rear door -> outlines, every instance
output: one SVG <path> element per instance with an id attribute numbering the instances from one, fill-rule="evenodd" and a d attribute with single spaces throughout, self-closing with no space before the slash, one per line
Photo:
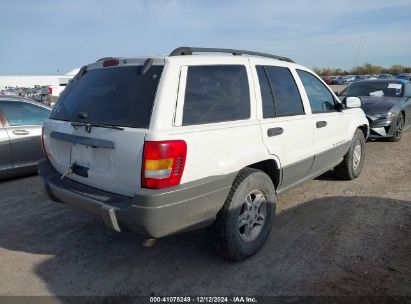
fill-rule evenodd
<path id="1" fill-rule="evenodd" d="M 137 65 L 121 65 L 102 67 L 106 64 L 102 62 L 82 73 L 72 81 L 62 93 L 45 126 L 45 144 L 49 159 L 56 170 L 62 174 L 72 167 L 74 171 L 66 177 L 96 188 L 111 192 L 129 196 L 134 196 L 141 187 L 141 165 L 145 136 L 150 123 L 152 110 L 157 88 L 164 64 L 164 60 L 158 60 L 143 68 L 144 59 Z"/>
<path id="2" fill-rule="evenodd" d="M 283 175 L 278 191 L 283 191 L 295 185 L 307 177 L 309 171 L 312 165 L 314 156 L 312 143 L 313 141 L 313 128 L 311 119 L 307 114 L 304 106 L 292 72 L 288 67 L 261 65 L 256 65 L 256 69 L 260 86 L 260 94 L 262 107 L 261 128 L 264 142 L 270 154 L 276 155 L 280 159 Z"/>
<path id="3" fill-rule="evenodd" d="M 336 110 L 336 102 L 332 93 L 314 74 L 304 70 L 297 69 L 297 72 L 304 87 L 307 99 L 308 99 L 312 113 L 312 118 L 314 133 L 314 139 L 313 143 L 315 159 L 309 174 L 314 174 L 323 171 L 333 165 L 341 159 L 347 150 L 348 146 L 351 142 L 347 138 L 347 132 L 349 125 L 348 120 L 348 116 L 343 113 Z"/>
<path id="4" fill-rule="evenodd" d="M 50 113 L 49 109 L 30 103 L 19 101 L 4 101 L 0 101 L 0 107 L 6 119 L 6 130 L 9 138 L 12 155 L 12 164 L 14 168 L 38 164 L 36 163 L 43 158 L 43 153 L 41 147 L 41 130 L 43 123 L 48 117 Z"/>

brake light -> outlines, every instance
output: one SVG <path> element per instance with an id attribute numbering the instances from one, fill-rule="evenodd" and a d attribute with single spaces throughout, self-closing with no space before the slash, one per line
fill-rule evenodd
<path id="1" fill-rule="evenodd" d="M 41 144 L 43 152 L 44 155 L 46 160 L 49 160 L 45 147 L 44 142 L 44 126 L 42 127 L 41 140 Z"/>
<path id="2" fill-rule="evenodd" d="M 48 94 L 51 95 L 52 95 L 52 91 L 53 91 L 51 86 L 49 86 L 48 89 Z"/>
<path id="3" fill-rule="evenodd" d="M 119 60 L 118 60 L 114 58 L 109 58 L 111 59 L 107 59 L 103 61 L 103 67 L 116 66 L 119 64 Z"/>
<path id="4" fill-rule="evenodd" d="M 168 141 L 146 141 L 144 146 L 142 170 L 142 187 L 146 188 L 159 189 L 179 185 L 184 169 L 187 151 L 187 146 L 184 140 L 172 140 Z"/>

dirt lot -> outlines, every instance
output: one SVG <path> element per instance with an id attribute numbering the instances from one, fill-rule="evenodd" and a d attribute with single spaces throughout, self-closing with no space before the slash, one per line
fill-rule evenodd
<path id="1" fill-rule="evenodd" d="M 335 92 L 340 92 L 348 86 L 346 85 L 330 85 L 330 88 Z"/>
<path id="2" fill-rule="evenodd" d="M 258 255 L 242 263 L 229 262 L 213 254 L 207 244 L 203 230 L 160 240 L 153 248 L 142 247 L 143 237 L 130 233 L 117 233 L 107 230 L 102 223 L 76 210 L 47 200 L 40 188 L 37 175 L 0 183 L 0 295 L 246 295 L 411 295 L 411 131 L 408 131 L 400 143 L 367 142 L 366 161 L 363 173 L 359 179 L 349 182 L 336 180 L 330 172 L 293 190 L 279 199 L 275 226 L 265 246 Z"/>

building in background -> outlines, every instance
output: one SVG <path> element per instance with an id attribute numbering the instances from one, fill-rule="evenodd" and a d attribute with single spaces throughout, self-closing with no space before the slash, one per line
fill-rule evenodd
<path id="1" fill-rule="evenodd" d="M 63 75 L 0 75 L 0 90 L 19 87 L 20 88 L 34 88 L 49 87 L 49 94 L 53 96 L 58 96 L 72 78 L 76 75 L 80 68 L 76 68 Z"/>

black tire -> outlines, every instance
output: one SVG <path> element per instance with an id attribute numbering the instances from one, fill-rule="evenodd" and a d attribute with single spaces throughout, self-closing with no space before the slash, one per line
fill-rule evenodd
<path id="1" fill-rule="evenodd" d="M 220 254 L 232 260 L 238 261 L 243 260 L 255 254 L 261 249 L 269 235 L 273 224 L 273 218 L 275 214 L 275 204 L 276 198 L 274 186 L 269 176 L 260 170 L 249 168 L 241 170 L 234 181 L 231 189 L 222 209 L 218 212 L 216 220 L 208 230 L 209 241 L 213 248 Z M 257 197 L 266 199 L 259 207 L 255 206 L 254 211 L 249 211 L 246 202 L 246 198 L 252 199 L 254 194 L 254 202 L 257 202 Z M 265 211 L 265 219 L 259 217 L 259 221 L 265 221 L 260 225 L 255 223 L 244 225 L 244 222 L 252 222 L 250 214 L 254 213 L 256 221 L 259 215 L 255 214 Z M 254 227 L 249 230 L 253 231 L 249 236 L 245 230 L 247 227 Z M 241 220 L 244 226 L 239 226 L 240 214 L 244 220 Z M 247 241 L 244 239 L 250 237 Z"/>
<path id="2" fill-rule="evenodd" d="M 363 133 L 361 130 L 357 129 L 352 140 L 350 148 L 344 157 L 343 161 L 338 165 L 334 168 L 334 172 L 337 177 L 344 180 L 352 180 L 356 178 L 360 175 L 364 163 L 365 151 L 365 138 Z M 354 150 L 359 143 L 361 150 L 359 164 L 356 159 L 354 162 Z"/>
<path id="3" fill-rule="evenodd" d="M 394 133 L 392 137 L 388 138 L 388 141 L 393 142 L 399 142 L 402 137 L 404 126 L 404 116 L 401 112 L 397 117 L 397 121 L 396 121 Z"/>

